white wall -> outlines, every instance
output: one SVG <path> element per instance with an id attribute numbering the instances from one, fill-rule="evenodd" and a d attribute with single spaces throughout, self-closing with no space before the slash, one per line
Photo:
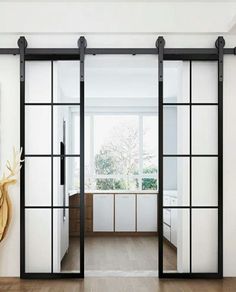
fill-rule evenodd
<path id="1" fill-rule="evenodd" d="M 131 33 L 135 32 L 146 33 L 154 33 L 158 32 L 177 33 L 185 32 L 192 33 L 206 32 L 213 33 L 225 33 L 231 28 L 236 10 L 236 3 L 223 1 L 214 3 L 199 1 L 190 1 L 175 3 L 168 1 L 158 2 L 152 1 L 148 3 L 147 1 L 132 2 L 128 1 L 122 2 L 109 1 L 105 2 L 97 1 L 98 2 L 68 1 L 57 3 L 42 3 L 34 1 L 30 1 L 23 3 L 11 3 L 7 2 L 1 3 L 0 10 L 0 17 L 1 21 L 0 32 L 5 33 L 13 33 L 23 31 L 36 33 L 40 32 L 47 33 L 61 33 L 66 32 L 77 33 L 79 28 L 80 32 L 95 33 Z"/>
<path id="2" fill-rule="evenodd" d="M 1 130 L 0 149 L 1 175 L 7 159 L 12 159 L 12 153 L 13 146 L 19 147 L 20 143 L 19 139 L 20 135 L 19 128 L 19 106 L 20 102 L 19 97 L 19 57 L 5 56 L 0 56 L 0 105 L 1 111 L 0 116 Z M 20 249 L 19 241 L 20 239 L 20 199 L 19 182 L 17 185 L 9 187 L 10 195 L 13 205 L 13 217 L 7 238 L 0 244 L 0 275 L 8 275 L 10 276 L 19 275 Z"/>
<path id="3" fill-rule="evenodd" d="M 77 47 L 77 40 L 80 35 L 86 35 L 88 47 L 154 47 L 157 36 L 163 34 L 166 40 L 166 47 L 214 47 L 218 32 L 225 33 L 226 47 L 236 47 L 236 36 L 226 34 L 236 10 L 235 3 L 219 3 L 213 7 L 208 4 L 201 3 L 188 5 L 183 9 L 170 4 L 155 3 L 145 6 L 141 3 L 135 6 L 118 3 L 114 5 L 106 4 L 107 8 L 95 6 L 91 7 L 91 3 L 87 6 L 83 3 L 65 6 L 65 2 L 55 8 L 55 4 L 45 3 L 38 4 L 24 3 L 12 4 L 0 3 L 0 47 L 16 47 L 17 40 L 20 35 L 26 35 L 30 47 Z M 235 192 L 236 186 L 236 135 L 235 131 L 236 117 L 235 113 L 236 101 L 236 56 L 225 56 L 224 111 L 224 276 L 236 276 L 236 266 L 235 262 L 236 254 L 236 214 L 235 210 L 236 200 Z M 1 135 L 1 150 L 0 154 L 1 166 L 12 155 L 12 146 L 19 146 L 19 58 L 15 56 L 0 56 Z M 0 245 L 0 276 L 19 276 L 20 258 L 19 204 L 20 200 L 19 184 L 10 188 L 14 208 L 13 219 L 6 239 Z M 132 21 L 129 16 L 133 15 Z"/>

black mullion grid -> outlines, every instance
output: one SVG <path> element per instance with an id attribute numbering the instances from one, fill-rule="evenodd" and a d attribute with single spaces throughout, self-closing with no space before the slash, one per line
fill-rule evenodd
<path id="1" fill-rule="evenodd" d="M 25 206 L 26 209 L 65 209 L 63 208 L 67 209 L 65 208 L 70 209 L 68 208 L 73 209 L 78 209 L 81 207 L 79 206 L 50 206 L 52 205 L 48 206 L 43 206 L 45 205 L 37 206 L 39 205 L 35 206 L 33 205 L 31 206 L 30 204 L 29 206 Z"/>
<path id="2" fill-rule="evenodd" d="M 29 106 L 52 106 L 50 105 L 57 106 L 70 106 L 68 105 L 75 106 L 80 106 L 80 103 L 55 103 L 52 101 L 49 103 L 38 103 L 40 102 L 34 103 L 24 103 L 24 105 Z M 53 91 L 53 88 L 50 90 Z M 52 60 L 51 62 L 53 62 Z M 53 87 L 53 84 L 52 85 Z"/>
<path id="3" fill-rule="evenodd" d="M 84 226 L 85 222 L 84 197 L 84 101 L 85 97 L 84 74 L 84 64 L 85 56 L 86 40 L 84 37 L 80 37 L 79 41 L 78 42 L 80 54 L 80 130 L 80 184 L 80 274 L 83 278 L 84 276 Z"/>
<path id="4" fill-rule="evenodd" d="M 164 106 L 189 106 L 190 104 L 190 103 L 163 103 Z M 194 105 L 199 106 L 207 106 L 205 105 L 212 106 L 218 106 L 218 103 L 195 103 L 191 102 L 191 103 L 191 105 L 196 106 Z M 192 61 L 190 61 L 190 64 L 192 64 Z"/>
<path id="5" fill-rule="evenodd" d="M 80 157 L 80 154 L 62 154 L 64 155 L 60 154 L 25 154 L 25 157 Z"/>
<path id="6" fill-rule="evenodd" d="M 218 271 L 219 277 L 223 278 L 223 72 L 223 68 L 224 48 L 225 42 L 223 37 L 218 37 L 218 94 L 218 104 L 219 102 L 218 111 L 218 156 L 219 154 L 218 161 Z"/>
<path id="7" fill-rule="evenodd" d="M 20 146 L 22 150 L 22 154 L 21 159 L 24 160 L 22 164 L 20 171 L 20 182 L 21 180 L 20 187 L 20 275 L 22 279 L 25 274 L 25 105 L 24 107 L 25 99 L 25 49 L 27 46 L 27 40 L 23 37 L 19 37 L 18 43 L 20 54 Z"/>
<path id="8" fill-rule="evenodd" d="M 164 274 L 163 271 L 163 64 L 164 50 L 165 40 L 161 37 L 159 37 L 157 41 L 158 48 L 159 52 L 158 61 L 158 94 L 159 124 L 159 139 L 158 137 L 159 143 L 159 153 L 158 157 L 159 161 L 159 186 L 158 207 L 158 221 L 159 243 L 159 259 L 158 266 L 159 278 L 162 278 Z"/>
<path id="9" fill-rule="evenodd" d="M 167 205 L 162 207 L 165 209 L 218 209 L 218 206 L 204 206 L 200 205 L 196 206 L 169 206 Z"/>
<path id="10" fill-rule="evenodd" d="M 190 273 L 192 273 L 192 61 L 190 61 L 189 66 L 189 86 L 189 105 L 190 103 L 189 112 L 189 121 L 190 125 L 189 128 L 190 134 L 189 155 L 190 153 L 189 160 L 189 204 L 190 207 L 189 212 L 189 221 L 190 227 L 189 225 L 190 231 L 190 251 L 189 249 L 190 255 Z"/>
<path id="11" fill-rule="evenodd" d="M 163 154 L 163 157 L 218 157 L 218 154 L 190 154 L 192 155 L 188 154 Z"/>
<path id="12" fill-rule="evenodd" d="M 53 255 L 54 251 L 53 246 L 54 245 L 53 238 L 54 229 L 53 226 L 53 219 L 54 211 L 53 206 L 54 198 L 53 194 L 54 190 L 53 186 L 54 182 L 54 163 L 53 158 L 54 160 L 53 154 L 54 150 L 53 143 L 54 128 L 53 117 L 53 109 L 54 111 L 53 102 L 54 96 L 53 84 L 54 86 L 53 79 L 54 78 L 53 71 L 53 61 L 51 61 L 51 273 L 53 273 Z"/>
<path id="13" fill-rule="evenodd" d="M 218 157 L 218 159 L 222 159 L 222 142 L 223 136 L 221 131 L 223 131 L 222 124 L 222 118 L 223 96 L 223 81 L 218 81 L 218 103 L 192 103 L 192 62 L 190 59 L 190 66 L 189 70 L 190 74 L 189 78 L 190 84 L 189 95 L 190 93 L 189 99 L 190 99 L 189 103 L 162 103 L 162 106 L 189 106 L 190 127 L 189 131 L 190 133 L 190 137 L 189 154 L 163 154 L 162 157 L 189 157 L 190 168 L 189 172 L 190 176 L 189 187 L 189 206 L 162 206 L 163 209 L 182 209 L 189 210 L 190 237 L 190 273 L 162 273 L 161 278 L 181 278 L 185 277 L 198 278 L 217 278 L 223 274 L 222 269 L 222 257 L 223 259 L 222 250 L 223 250 L 222 235 L 220 238 L 221 231 L 223 227 L 222 218 L 218 217 L 218 235 L 219 243 L 218 241 L 219 257 L 218 261 L 219 273 L 193 273 L 192 270 L 192 210 L 204 209 L 219 210 L 220 205 L 222 209 L 222 196 L 219 195 L 218 204 L 217 206 L 192 206 L 192 157 Z M 192 154 L 192 107 L 199 106 L 218 106 L 218 136 L 219 134 L 218 143 L 218 148 L 219 146 L 218 154 Z M 219 176 L 222 175 L 222 166 L 219 166 Z M 222 184 L 219 180 L 219 192 L 221 192 Z M 217 179 L 220 180 L 220 177 Z"/>

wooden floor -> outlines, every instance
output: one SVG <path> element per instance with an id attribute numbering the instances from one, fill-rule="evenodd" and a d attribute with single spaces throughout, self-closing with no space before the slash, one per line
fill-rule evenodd
<path id="1" fill-rule="evenodd" d="M 86 278 L 83 280 L 21 280 L 17 278 L 0 278 L 0 291 L 3 292 L 10 291 L 19 292 L 236 292 L 236 278 L 227 278 L 223 280 L 158 280 L 158 278 L 113 278 Z"/>
<path id="2" fill-rule="evenodd" d="M 119 236 L 103 236 L 99 237 L 89 237 L 85 238 L 85 270 L 88 271 L 157 271 L 158 267 L 158 238 L 155 236 L 137 236 L 133 237 Z M 68 252 L 63 259 L 61 267 L 63 271 L 71 271 L 69 270 L 79 271 L 79 237 L 70 237 L 70 246 Z M 177 259 L 176 250 L 165 243 L 164 248 L 164 268 L 168 270 L 176 270 L 176 263 Z"/>

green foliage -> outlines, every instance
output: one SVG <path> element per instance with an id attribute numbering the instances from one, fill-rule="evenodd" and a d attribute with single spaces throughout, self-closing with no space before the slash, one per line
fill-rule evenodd
<path id="1" fill-rule="evenodd" d="M 151 178 L 144 178 L 142 181 L 142 190 L 157 190 L 157 179 Z"/>
<path id="2" fill-rule="evenodd" d="M 105 143 L 101 148 L 99 152 L 95 157 L 95 170 L 97 175 L 123 175 L 127 176 L 127 179 L 123 179 L 103 178 L 96 180 L 96 188 L 100 190 L 135 190 L 139 188 L 138 179 L 131 179 L 128 177 L 139 173 L 139 157 L 138 144 L 139 142 L 137 129 L 135 127 L 123 125 L 118 130 L 117 128 L 111 140 Z M 153 190 L 157 189 L 157 180 L 153 178 L 144 178 L 142 181 L 142 190 Z M 157 173 L 157 169 L 154 167 L 147 167 L 142 171 L 146 174 L 153 174 Z M 144 161 L 148 161 L 153 156 L 145 151 L 143 159 Z"/>
<path id="3" fill-rule="evenodd" d="M 96 173 L 101 175 L 102 174 L 108 175 L 110 174 L 114 174 L 116 171 L 117 166 L 116 163 L 114 156 L 109 150 L 104 147 L 102 147 L 102 148 L 99 153 L 99 154 L 96 155 L 95 159 L 95 163 Z"/>

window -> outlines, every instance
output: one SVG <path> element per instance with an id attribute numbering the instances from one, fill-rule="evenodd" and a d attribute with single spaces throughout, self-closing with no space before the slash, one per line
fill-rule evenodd
<path id="1" fill-rule="evenodd" d="M 88 190 L 157 190 L 157 116 L 153 114 L 114 114 L 92 113 L 85 116 L 85 188 Z M 74 116 L 73 121 L 75 124 L 78 119 Z M 74 169 L 73 173 L 78 173 L 78 170 Z M 75 138 L 75 144 L 77 139 Z"/>

